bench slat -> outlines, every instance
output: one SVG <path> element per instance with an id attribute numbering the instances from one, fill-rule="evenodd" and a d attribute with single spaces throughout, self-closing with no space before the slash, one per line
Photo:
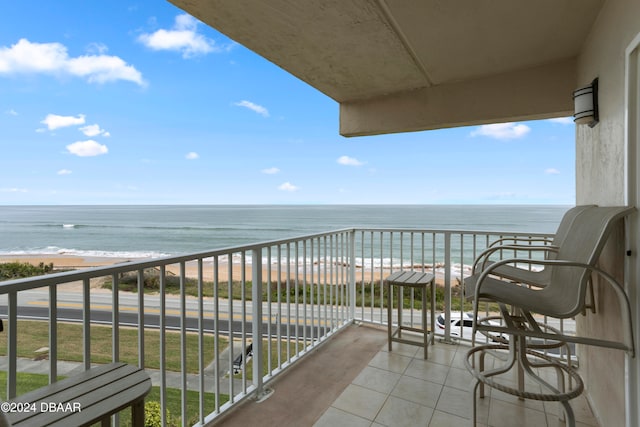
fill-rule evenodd
<path id="1" fill-rule="evenodd" d="M 31 413 L 29 417 L 23 420 L 28 425 L 38 426 L 51 425 L 89 425 L 130 405 L 134 401 L 144 397 L 150 389 L 150 381 L 142 371 L 137 375 L 133 375 L 108 384 L 103 387 L 87 391 L 79 387 L 75 395 L 69 394 L 64 398 L 54 396 L 48 400 L 42 400 L 42 402 L 78 402 L 81 408 L 81 412 L 57 412 Z M 74 422 L 64 421 L 71 418 Z"/>
<path id="2" fill-rule="evenodd" d="M 111 364 L 88 370 L 68 378 L 41 388 L 34 391 L 18 397 L 13 401 L 20 402 L 71 402 L 78 401 L 79 396 L 93 391 L 109 385 L 113 387 L 113 382 L 132 374 L 138 370 L 132 366 L 118 363 L 116 364 Z M 18 414 L 12 414 L 13 423 L 30 418 L 38 414 L 25 412 Z"/>
<path id="3" fill-rule="evenodd" d="M 85 410 L 83 405 L 82 412 L 78 413 L 67 414 L 68 416 L 49 424 L 50 427 L 67 427 L 71 425 L 77 425 L 80 427 L 90 426 L 104 418 L 120 411 L 134 404 L 143 398 L 150 390 L 151 385 L 149 380 L 149 384 L 140 383 L 116 394 L 112 394 L 106 398 L 97 402 L 93 405 Z M 69 423 L 71 418 L 74 423 Z"/>
<path id="4" fill-rule="evenodd" d="M 89 384 L 93 383 L 97 384 L 101 384 L 100 376 L 109 375 L 118 372 L 123 375 L 136 371 L 138 368 L 122 363 L 111 363 L 113 364 L 104 365 L 81 372 L 63 380 L 58 381 L 52 384 L 30 392 L 13 399 L 13 401 L 34 401 L 43 400 L 53 395 L 64 392 L 64 390 L 71 389 L 82 383 Z"/>
<path id="5" fill-rule="evenodd" d="M 69 378 L 18 397 L 13 401 L 36 403 L 36 410 L 40 411 L 40 402 L 79 403 L 81 408 L 81 412 L 71 412 L 17 413 L 10 414 L 9 418 L 12 423 L 24 426 L 67 425 L 89 425 L 105 417 L 121 410 L 144 397 L 150 391 L 151 383 L 148 375 L 143 371 L 130 365 L 115 363 L 88 370 Z"/>

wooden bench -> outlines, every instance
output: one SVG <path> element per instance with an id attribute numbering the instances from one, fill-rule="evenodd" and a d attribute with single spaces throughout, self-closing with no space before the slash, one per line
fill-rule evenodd
<path id="1" fill-rule="evenodd" d="M 68 427 L 73 426 L 89 426 L 101 420 L 103 427 L 110 426 L 110 416 L 129 406 L 132 408 L 132 426 L 144 426 L 144 398 L 151 390 L 151 381 L 149 375 L 142 369 L 123 363 L 112 363 L 94 368 L 15 398 L 3 405 L 13 405 L 7 416 L 12 426 L 31 426 L 35 427 L 52 426 Z"/>

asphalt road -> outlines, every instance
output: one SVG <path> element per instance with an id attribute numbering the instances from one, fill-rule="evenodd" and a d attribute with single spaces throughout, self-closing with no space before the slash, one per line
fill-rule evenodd
<path id="1" fill-rule="evenodd" d="M 313 329 L 314 337 L 318 337 L 318 327 L 305 326 L 292 324 L 283 324 L 279 326 L 275 323 L 271 323 L 271 335 L 276 336 L 280 327 L 280 336 L 305 337 L 310 338 Z M 36 305 L 18 305 L 18 319 L 37 319 L 48 320 L 49 316 L 48 307 Z M 243 330 L 243 322 L 238 320 L 228 321 L 228 315 L 222 315 L 218 323 L 218 331 L 226 335 L 230 329 L 234 335 L 241 335 Z M 57 317 L 58 321 L 83 322 L 83 311 L 79 308 L 71 308 L 57 307 Z M 112 311 L 100 310 L 91 310 L 90 317 L 92 323 L 112 325 Z M 130 311 L 121 311 L 119 321 L 121 326 L 138 327 L 138 313 Z M 160 328 L 161 314 L 145 313 L 144 318 L 144 328 Z M 164 323 L 165 329 L 180 330 L 181 326 L 181 316 L 166 314 Z M 185 320 L 185 328 L 190 331 L 199 331 L 198 317 L 187 316 Z M 203 332 L 213 334 L 216 329 L 214 319 L 207 318 L 203 320 Z M 244 330 L 247 335 L 252 333 L 252 322 L 244 322 Z M 1 305 L 0 310 L 0 315 L 7 316 L 7 305 Z M 268 325 L 263 322 L 263 333 L 268 332 Z"/>

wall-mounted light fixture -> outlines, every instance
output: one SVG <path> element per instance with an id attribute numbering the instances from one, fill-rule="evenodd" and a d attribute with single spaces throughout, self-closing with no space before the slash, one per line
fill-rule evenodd
<path id="1" fill-rule="evenodd" d="M 587 124 L 591 127 L 593 127 L 599 122 L 598 97 L 598 78 L 595 78 L 589 86 L 578 89 L 573 92 L 574 106 L 574 122 L 577 124 Z"/>

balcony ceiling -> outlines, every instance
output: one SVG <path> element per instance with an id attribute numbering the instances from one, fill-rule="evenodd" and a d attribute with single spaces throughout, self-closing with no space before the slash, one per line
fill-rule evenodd
<path id="1" fill-rule="evenodd" d="M 309 84 L 341 104 L 341 134 L 356 135 L 415 130 L 520 119 L 568 115 L 572 108 L 571 92 L 578 83 L 575 79 L 576 59 L 604 0 L 461 0 L 457 1 L 435 0 L 410 1 L 406 0 L 169 0 L 177 6 Z"/>

